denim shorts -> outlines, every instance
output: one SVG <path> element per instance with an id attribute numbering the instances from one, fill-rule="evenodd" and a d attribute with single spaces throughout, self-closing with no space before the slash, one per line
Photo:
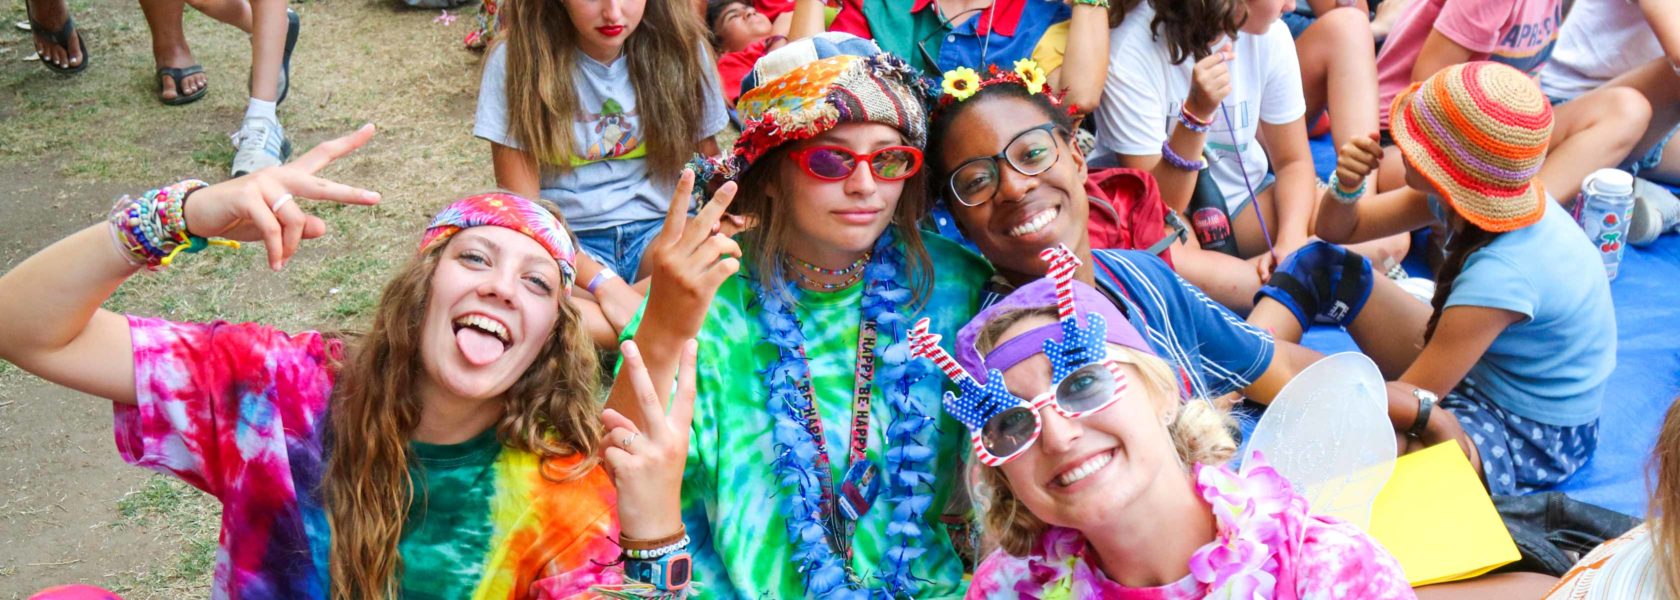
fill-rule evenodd
<path id="1" fill-rule="evenodd" d="M 663 219 L 639 220 L 615 226 L 574 232 L 584 250 L 597 261 L 610 267 L 628 282 L 636 282 L 639 266 L 645 252 L 653 239 L 661 230 Z"/>
<path id="2" fill-rule="evenodd" d="M 1479 451 L 1482 470 L 1490 493 L 1496 495 L 1520 495 L 1551 487 L 1565 480 L 1587 462 L 1596 448 L 1598 422 L 1595 420 L 1578 426 L 1561 426 L 1542 423 L 1511 413 L 1478 388 L 1473 381 L 1467 379 L 1439 402 L 1438 406 L 1451 412 Z"/>
<path id="3" fill-rule="evenodd" d="M 1629 162 L 1627 170 L 1636 177 L 1643 171 L 1655 168 L 1662 160 L 1666 146 L 1674 137 L 1676 133 L 1680 131 L 1680 126 L 1668 132 L 1662 139 L 1637 160 Z M 1571 99 L 1547 95 L 1549 102 L 1554 106 L 1567 102 Z"/>

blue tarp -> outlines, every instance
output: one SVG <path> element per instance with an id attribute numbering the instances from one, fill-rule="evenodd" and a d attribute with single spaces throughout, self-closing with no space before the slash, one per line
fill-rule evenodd
<path id="1" fill-rule="evenodd" d="M 1556 488 L 1577 499 L 1634 515 L 1644 515 L 1648 498 L 1646 468 L 1664 413 L 1680 391 L 1680 302 L 1680 236 L 1669 234 L 1647 249 L 1629 248 L 1612 287 L 1618 330 L 1617 366 L 1608 383 L 1599 429 L 1599 446 L 1593 458 L 1579 472 Z M 1323 352 L 1331 353 L 1358 349 L 1343 330 L 1319 326 L 1308 333 L 1302 343 Z M 1326 137 L 1312 140 L 1313 156 L 1323 178 L 1334 168 L 1334 149 Z M 1421 273 L 1416 250 L 1406 264 L 1410 272 Z"/>

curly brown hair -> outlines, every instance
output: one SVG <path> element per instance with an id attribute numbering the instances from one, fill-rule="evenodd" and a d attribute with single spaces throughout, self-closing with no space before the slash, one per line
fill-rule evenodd
<path id="1" fill-rule="evenodd" d="M 970 473 L 975 498 L 984 499 L 984 528 L 1000 547 L 1013 556 L 1026 556 L 1032 553 L 1047 525 L 1027 508 L 1011 491 L 1006 477 L 1001 469 L 982 465 L 975 462 Z M 1195 400 L 1182 404 L 1168 428 L 1178 458 L 1184 465 L 1199 464 L 1219 465 L 1225 463 L 1235 454 L 1237 446 L 1232 434 L 1234 421 L 1229 414 L 1216 408 L 1209 402 Z M 1171 366 L 1158 357 L 1129 348 L 1120 347 L 1116 359 L 1137 368 L 1148 395 L 1155 398 L 1178 398 L 1178 381 Z M 1015 324 L 1028 318 L 1041 317 L 1055 320 L 1058 316 L 1055 305 L 1005 312 L 985 324 L 975 338 L 976 348 L 983 354 L 991 351 L 1000 343 L 1002 334 Z"/>
<path id="2" fill-rule="evenodd" d="M 420 418 L 419 381 L 425 372 L 420 353 L 420 337 L 433 273 L 449 243 L 443 243 L 409 260 L 385 289 L 368 333 L 348 340 L 347 358 L 340 366 L 332 397 L 325 436 L 328 459 L 321 485 L 330 531 L 329 565 L 332 597 L 338 600 L 394 598 L 402 566 L 397 547 L 407 513 L 417 496 L 407 468 L 413 458 L 410 441 Z M 505 394 L 502 416 L 495 426 L 498 438 L 505 447 L 533 453 L 544 459 L 577 454 L 588 457 L 567 469 L 542 469 L 543 477 L 569 481 L 594 469 L 601 432 L 595 391 L 598 383 L 597 356 L 581 325 L 579 312 L 559 296 L 560 316 L 538 356 Z"/>
<path id="3" fill-rule="evenodd" d="M 1156 40 L 1164 39 L 1169 51 L 1169 57 L 1173 64 L 1179 64 L 1187 60 L 1198 61 L 1212 53 L 1214 42 L 1223 37 L 1234 37 L 1249 17 L 1246 3 L 1242 0 L 1149 0 L 1155 11 L 1155 16 L 1151 23 L 1151 33 Z"/>

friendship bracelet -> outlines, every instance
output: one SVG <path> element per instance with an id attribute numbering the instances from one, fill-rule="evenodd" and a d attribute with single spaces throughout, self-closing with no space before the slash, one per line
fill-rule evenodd
<path id="1" fill-rule="evenodd" d="M 629 549 L 645 550 L 672 544 L 686 537 L 686 526 L 681 526 L 675 533 L 663 537 L 651 539 L 641 539 L 621 534 L 619 540 L 621 547 Z"/>
<path id="2" fill-rule="evenodd" d="M 1109 0 L 1072 0 L 1072 5 L 1083 5 L 1099 7 L 1106 10 L 1111 7 Z"/>
<path id="3" fill-rule="evenodd" d="M 1211 124 L 1202 123 L 1195 121 L 1187 110 L 1181 110 L 1179 119 L 1182 126 L 1196 133 L 1205 133 L 1209 132 L 1211 128 Z"/>
<path id="4" fill-rule="evenodd" d="M 617 273 L 603 264 L 601 270 L 596 273 L 586 285 L 586 289 L 591 295 L 595 295 L 599 286 L 607 281 L 618 277 Z"/>
<path id="5" fill-rule="evenodd" d="M 691 540 L 685 533 L 677 542 L 650 549 L 637 549 L 625 548 L 623 552 L 624 556 L 630 559 L 646 561 L 655 560 L 687 548 Z"/>
<path id="6" fill-rule="evenodd" d="M 1340 181 L 1337 173 L 1332 173 L 1329 183 L 1330 189 L 1337 202 L 1344 205 L 1351 205 L 1355 204 L 1362 198 L 1366 191 L 1367 187 L 1368 178 L 1361 179 L 1357 187 L 1351 191 L 1344 191 L 1344 187 Z"/>
<path id="7" fill-rule="evenodd" d="M 1162 143 L 1162 157 L 1173 167 L 1184 171 L 1197 172 L 1206 168 L 1208 163 L 1204 160 L 1189 160 L 1182 157 L 1173 150 L 1170 145 L 1170 141 Z"/>
<path id="8" fill-rule="evenodd" d="M 1190 112 L 1187 102 L 1181 104 L 1180 119 L 1187 122 L 1188 124 L 1192 124 L 1202 127 L 1211 127 L 1213 120 L 1212 118 L 1202 118 Z"/>
<path id="9" fill-rule="evenodd" d="M 126 195 L 119 199 L 108 216 L 114 243 L 130 264 L 156 270 L 169 265 L 177 255 L 183 252 L 194 253 L 213 245 L 237 248 L 238 242 L 223 240 L 208 240 L 188 232 L 184 211 L 184 204 L 189 195 L 208 184 L 198 180 L 186 180 L 148 192 L 137 199 Z"/>

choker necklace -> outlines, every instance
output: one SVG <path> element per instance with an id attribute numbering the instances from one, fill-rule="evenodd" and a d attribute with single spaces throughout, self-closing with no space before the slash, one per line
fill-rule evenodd
<path id="1" fill-rule="evenodd" d="M 836 276 L 844 276 L 860 272 L 873 256 L 873 250 L 866 252 L 859 258 L 849 265 L 839 269 L 829 269 L 812 264 L 794 256 L 788 255 L 793 264 L 814 272 L 821 274 Z"/>

